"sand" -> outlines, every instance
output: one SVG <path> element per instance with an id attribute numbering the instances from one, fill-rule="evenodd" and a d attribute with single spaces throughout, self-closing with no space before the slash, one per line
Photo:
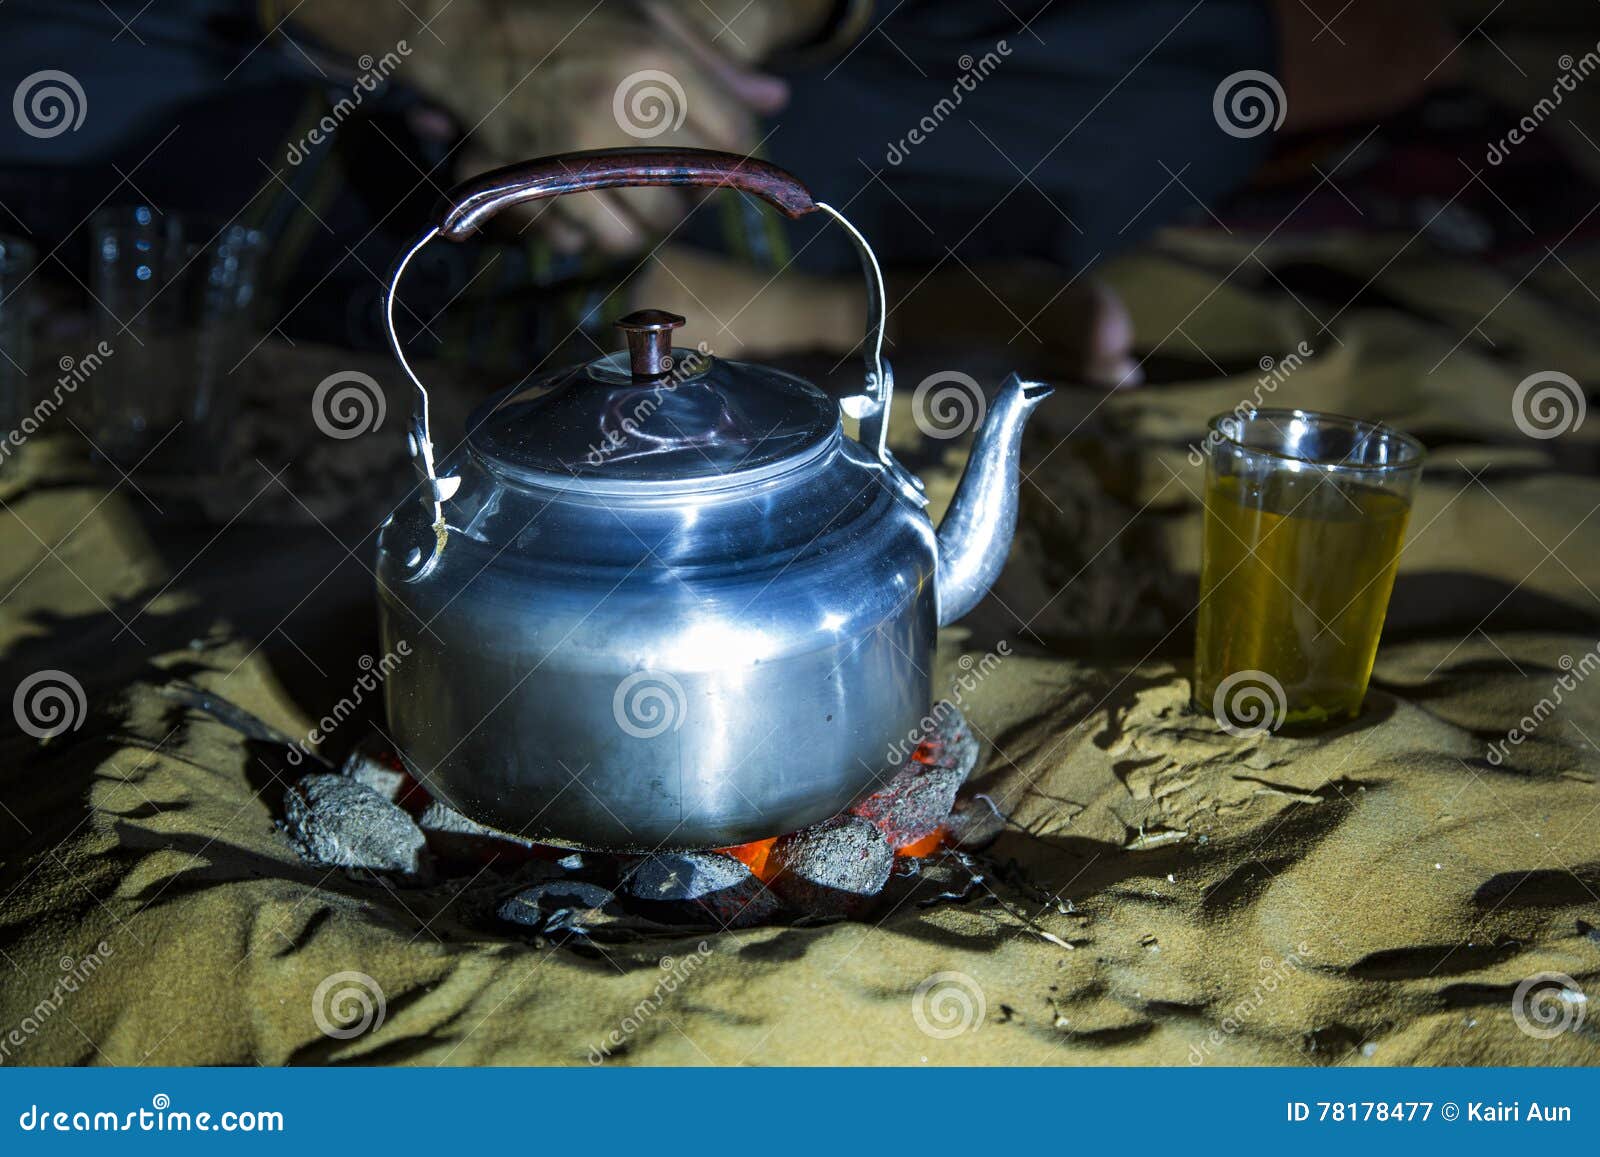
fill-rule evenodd
<path id="1" fill-rule="evenodd" d="M 249 460 L 207 499 L 227 514 L 251 506 L 213 546 L 214 525 L 172 541 L 162 497 L 93 480 L 69 431 L 42 436 L 0 478 L 5 688 L 44 668 L 69 670 L 85 687 L 89 713 L 78 729 L 45 741 L 7 729 L 0 756 L 0 1063 L 817 1064 L 1600 1064 L 1600 1016 L 1548 1037 L 1524 1031 L 1512 1011 L 1518 984 L 1547 971 L 1600 991 L 1600 686 L 1583 685 L 1497 764 L 1487 753 L 1600 643 L 1595 588 L 1600 587 L 1600 421 L 1547 441 L 1522 436 L 1512 419 L 1512 391 L 1527 374 L 1556 367 L 1584 382 L 1600 377 L 1595 303 L 1574 284 L 1600 285 L 1600 260 L 1575 248 L 1531 278 L 1390 236 L 1278 239 L 1255 254 L 1267 268 L 1312 260 L 1368 280 L 1385 296 L 1346 311 L 1296 301 L 1265 277 L 1213 289 L 1255 242 L 1211 232 L 1171 232 L 1109 270 L 1163 364 L 1191 367 L 1114 399 L 1067 388 L 1042 410 L 1028 442 L 1023 527 L 996 596 L 940 641 L 939 687 L 1004 638 L 1014 651 L 962 703 L 985 748 L 976 782 L 1011 818 L 965 903 L 906 904 L 869 922 L 751 929 L 580 946 L 546 944 L 485 928 L 484 897 L 506 891 L 497 874 L 422 888 L 310 867 L 274 827 L 284 785 L 299 773 L 270 748 L 159 693 L 175 677 L 224 696 L 288 735 L 302 735 L 352 681 L 376 637 L 361 521 L 404 481 L 397 422 L 341 457 L 280 430 L 262 461 L 298 463 L 280 485 Z M 1426 438 L 1431 450 L 1366 711 L 1356 723 L 1308 736 L 1231 737 L 1188 706 L 1200 479 L 1186 452 L 1208 416 L 1252 395 L 1261 357 L 1283 358 L 1303 340 L 1316 352 L 1273 392 L 1273 402 L 1387 418 Z M 274 350 L 258 392 L 297 399 L 345 355 Z M 938 508 L 953 486 L 963 448 L 913 442 L 899 413 L 900 448 L 925 469 Z M 349 1035 L 331 1001 L 353 982 L 375 1008 L 365 1031 Z M 255 612 L 271 587 L 312 592 L 281 621 Z M 335 759 L 362 735 L 352 722 L 326 744 Z"/>

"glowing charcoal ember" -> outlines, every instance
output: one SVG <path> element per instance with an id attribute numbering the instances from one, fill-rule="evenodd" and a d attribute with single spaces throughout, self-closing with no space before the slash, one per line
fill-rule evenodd
<path id="1" fill-rule="evenodd" d="M 680 852 L 653 855 L 639 862 L 627 876 L 625 887 L 628 896 L 644 905 L 647 913 L 661 917 L 666 922 L 709 922 L 725 927 L 743 927 L 763 922 L 777 913 L 778 899 L 742 861 L 724 853 Z"/>
<path id="2" fill-rule="evenodd" d="M 329 866 L 413 874 L 421 872 L 426 844 L 422 832 L 406 812 L 358 780 L 335 774 L 312 774 L 304 777 L 285 792 L 282 828 L 301 855 L 312 862 Z"/>
<path id="3" fill-rule="evenodd" d="M 785 903 L 803 913 L 819 915 L 848 915 L 859 911 L 884 888 L 893 866 L 893 852 L 877 826 L 856 816 L 841 816 L 816 826 L 778 838 L 771 850 L 768 864 L 775 869 L 771 885 Z"/>
<path id="4" fill-rule="evenodd" d="M 771 849 L 776 842 L 777 836 L 736 846 L 717 850 L 733 857 L 746 865 L 757 878 L 770 885 L 773 871 L 769 863 Z"/>
<path id="5" fill-rule="evenodd" d="M 901 849 L 922 844 L 937 832 L 952 809 L 958 791 L 977 762 L 978 746 L 958 709 L 944 702 L 934 709 L 932 735 L 922 742 L 882 788 L 850 808 L 850 814 L 869 820 L 880 828 L 892 847 Z"/>
<path id="6" fill-rule="evenodd" d="M 944 845 L 946 834 L 945 828 L 941 826 L 928 835 L 912 844 L 900 846 L 895 849 L 895 856 L 905 858 L 921 858 L 931 855 Z"/>
<path id="7" fill-rule="evenodd" d="M 875 824 L 892 847 L 900 848 L 917 844 L 937 832 L 950 812 L 963 777 L 958 769 L 937 764 L 911 761 L 891 778 L 887 785 L 851 808 L 849 813 Z"/>

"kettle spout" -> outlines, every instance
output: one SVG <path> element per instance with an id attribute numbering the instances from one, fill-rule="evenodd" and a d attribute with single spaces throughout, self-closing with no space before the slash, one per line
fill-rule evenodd
<path id="1" fill-rule="evenodd" d="M 944 627 L 966 615 L 983 598 L 1003 568 L 1015 530 L 1018 507 L 1020 445 L 1024 426 L 1035 408 L 1054 391 L 1043 383 L 1023 381 L 1014 372 L 1003 382 L 976 437 L 965 471 L 950 505 L 937 530 L 939 626 Z"/>

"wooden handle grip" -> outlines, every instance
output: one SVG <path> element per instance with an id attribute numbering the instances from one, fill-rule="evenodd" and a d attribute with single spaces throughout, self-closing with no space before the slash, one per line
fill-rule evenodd
<path id="1" fill-rule="evenodd" d="M 452 189 L 448 196 L 451 205 L 440 225 L 440 235 L 457 242 L 473 236 L 489 218 L 512 205 L 578 192 L 629 186 L 693 186 L 711 188 L 733 188 L 759 197 L 793 219 L 816 210 L 816 203 L 809 191 L 791 174 L 765 161 L 732 153 L 682 148 L 626 148 L 577 152 L 541 158 L 489 171 Z"/>

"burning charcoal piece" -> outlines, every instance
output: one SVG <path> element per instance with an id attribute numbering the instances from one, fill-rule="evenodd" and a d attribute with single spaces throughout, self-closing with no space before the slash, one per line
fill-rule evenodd
<path id="1" fill-rule="evenodd" d="M 976 794 L 957 800 L 946 822 L 948 845 L 964 851 L 978 851 L 990 844 L 1003 832 L 1007 819 L 986 795 Z"/>
<path id="2" fill-rule="evenodd" d="M 916 751 L 882 788 L 849 809 L 850 813 L 876 824 L 896 851 L 915 847 L 931 838 L 945 822 L 960 788 L 977 763 L 979 747 L 959 710 L 949 703 L 936 706 L 931 729 Z"/>
<path id="3" fill-rule="evenodd" d="M 955 769 L 966 779 L 976 768 L 981 749 L 974 732 L 959 709 L 947 701 L 940 701 L 924 721 L 923 738 L 910 757 L 913 761 Z"/>
<path id="4" fill-rule="evenodd" d="M 893 865 L 893 853 L 878 826 L 856 816 L 843 816 L 777 839 L 768 860 L 773 888 L 787 904 L 806 913 L 816 915 L 851 915 L 859 913 L 885 886 Z"/>
<path id="5" fill-rule="evenodd" d="M 619 912 L 615 895 L 604 887 L 580 881 L 555 881 L 529 886 L 502 902 L 497 910 L 499 919 L 548 934 L 564 931 L 586 936 L 591 925 Z"/>
<path id="6" fill-rule="evenodd" d="M 481 825 L 437 800 L 430 803 L 416 822 L 424 833 L 431 850 L 443 859 L 489 862 L 497 859 L 508 862 L 520 862 L 539 857 L 533 842 Z"/>
<path id="7" fill-rule="evenodd" d="M 964 777 L 957 768 L 911 760 L 890 779 L 886 786 L 851 808 L 850 814 L 875 824 L 895 850 L 916 845 L 938 830 L 949 814 Z"/>
<path id="8" fill-rule="evenodd" d="M 318 773 L 303 777 L 285 792 L 283 829 L 302 857 L 321 865 L 415 874 L 421 870 L 421 856 L 426 846 L 423 834 L 407 813 L 364 784 L 343 775 Z"/>
<path id="9" fill-rule="evenodd" d="M 664 922 L 713 922 L 724 927 L 748 927 L 768 920 L 777 912 L 778 901 L 744 863 L 725 853 L 682 852 L 653 855 L 637 864 L 626 882 L 628 894 Z"/>

